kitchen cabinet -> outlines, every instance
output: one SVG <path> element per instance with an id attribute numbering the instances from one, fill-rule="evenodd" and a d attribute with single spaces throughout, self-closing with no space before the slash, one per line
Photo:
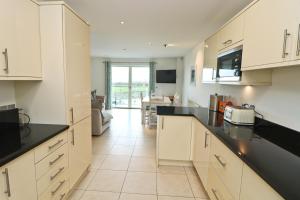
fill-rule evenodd
<path id="1" fill-rule="evenodd" d="M 211 133 L 199 122 L 195 119 L 193 119 L 192 134 L 193 132 L 193 159 L 192 157 L 193 164 L 196 170 L 205 189 L 207 190 L 208 169 L 209 165 L 209 161 L 210 141 Z"/>
<path id="2" fill-rule="evenodd" d="M 218 50 L 221 50 L 239 42 L 242 40 L 243 40 L 244 24 L 244 13 L 241 13 L 241 14 L 228 23 L 219 31 L 218 36 L 219 34 L 218 41 Z"/>
<path id="3" fill-rule="evenodd" d="M 86 169 L 87 169 L 91 162 L 92 149 L 90 148 L 92 147 L 91 140 L 91 117 L 88 117 L 75 125 L 69 129 L 69 158 L 70 180 L 70 188 L 72 188 L 79 179 Z"/>
<path id="4" fill-rule="evenodd" d="M 222 181 L 234 199 L 239 199 L 241 183 L 243 164 L 243 162 L 218 139 L 214 136 L 211 137 L 210 161 L 210 166 L 213 168 L 217 175 Z"/>
<path id="5" fill-rule="evenodd" d="M 245 164 L 243 167 L 243 175 L 242 180 L 241 191 L 240 200 L 251 200 L 255 199 L 272 200 L 283 200 L 283 198 L 276 192 L 262 179 L 251 169 Z"/>
<path id="6" fill-rule="evenodd" d="M 37 198 L 36 182 L 35 177 L 34 157 L 34 153 L 32 152 L 27 153 L 12 161 L 6 165 L 1 168 L 1 179 L 0 183 L 1 195 L 0 193 L 1 200 L 21 200 L 25 199 L 36 200 Z"/>
<path id="7" fill-rule="evenodd" d="M 202 82 L 204 83 L 208 83 L 215 82 L 216 80 L 217 59 L 218 49 L 218 38 L 219 34 L 217 33 L 213 35 L 206 40 L 205 39 L 204 50 L 204 61 L 202 73 Z"/>
<path id="8" fill-rule="evenodd" d="M 192 117 L 164 116 L 158 116 L 158 127 L 157 125 L 158 132 L 158 159 L 170 160 L 185 161 L 191 161 L 191 150 L 192 128 Z"/>
<path id="9" fill-rule="evenodd" d="M 89 43 L 89 26 L 79 18 L 71 11 L 64 7 L 65 38 L 66 57 L 65 55 L 67 65 L 66 66 L 67 73 L 66 74 L 67 95 L 69 104 L 69 109 L 71 113 L 70 121 L 71 125 L 76 123 L 90 115 L 91 115 L 90 98 L 90 71 L 85 68 L 90 66 Z"/>
<path id="10" fill-rule="evenodd" d="M 42 78 L 41 51 L 39 11 L 39 6 L 37 3 L 30 0 L 2 0 L 2 5 L 0 9 L 0 23 L 2 27 L 0 35 L 0 48 L 1 52 L 0 59 L 0 80 L 38 80 Z"/>
<path id="11" fill-rule="evenodd" d="M 300 12 L 299 14 L 300 1 L 296 0 L 289 0 L 285 1 L 277 0 L 260 0 L 247 10 L 245 14 L 244 44 L 243 51 L 243 59 L 242 66 L 243 70 L 247 70 L 264 68 L 277 67 L 289 65 L 289 62 L 297 59 L 296 54 L 297 43 L 298 35 L 299 21 Z"/>

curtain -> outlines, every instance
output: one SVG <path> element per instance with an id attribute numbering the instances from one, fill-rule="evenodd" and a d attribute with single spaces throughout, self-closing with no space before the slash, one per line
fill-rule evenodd
<path id="1" fill-rule="evenodd" d="M 109 110 L 110 108 L 111 110 L 111 92 L 112 82 L 111 78 L 112 76 L 111 72 L 112 74 L 111 66 L 111 62 L 107 61 L 104 62 L 105 66 L 105 93 L 106 97 L 105 108 Z"/>
<path id="2" fill-rule="evenodd" d="M 149 81 L 150 79 L 149 88 L 149 97 L 151 97 L 151 94 L 155 92 L 155 62 L 151 62 L 149 63 L 150 71 L 150 76 Z"/>

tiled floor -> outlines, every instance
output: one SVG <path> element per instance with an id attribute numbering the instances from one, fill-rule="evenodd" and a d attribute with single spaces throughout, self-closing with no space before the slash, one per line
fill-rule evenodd
<path id="1" fill-rule="evenodd" d="M 114 118 L 110 129 L 106 133 L 99 137 L 93 137 L 93 161 L 89 173 L 77 187 L 70 198 L 70 200 L 203 200 L 208 198 L 193 168 L 165 166 L 156 167 L 155 156 L 156 134 L 156 130 L 145 128 L 141 125 L 141 115 L 140 110 L 117 109 L 112 111 Z"/>

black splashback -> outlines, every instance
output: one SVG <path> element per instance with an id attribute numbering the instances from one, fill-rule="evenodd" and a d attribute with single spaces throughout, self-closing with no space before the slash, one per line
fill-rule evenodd
<path id="1" fill-rule="evenodd" d="M 8 110 L 4 110 L 0 111 L 0 158 L 4 157 L 10 153 L 15 151 L 21 147 L 21 140 L 19 122 L 19 118 L 18 109 L 12 109 Z"/>

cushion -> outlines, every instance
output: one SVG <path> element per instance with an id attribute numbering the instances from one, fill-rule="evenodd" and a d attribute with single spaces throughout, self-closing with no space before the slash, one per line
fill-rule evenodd
<path id="1" fill-rule="evenodd" d="M 112 119 L 113 119 L 113 117 L 109 112 L 103 111 L 102 113 L 103 119 L 102 123 L 104 124 L 108 122 Z"/>

